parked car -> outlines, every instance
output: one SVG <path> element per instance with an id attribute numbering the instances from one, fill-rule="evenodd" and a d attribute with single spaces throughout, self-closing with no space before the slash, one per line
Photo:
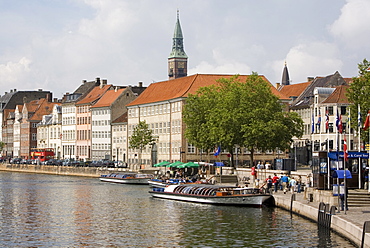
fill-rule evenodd
<path id="1" fill-rule="evenodd" d="M 127 163 L 126 163 L 122 161 L 114 161 L 114 162 L 115 167 L 122 168 L 127 168 Z"/>
<path id="2" fill-rule="evenodd" d="M 10 161 L 11 164 L 20 164 L 22 160 L 21 158 L 12 158 Z"/>

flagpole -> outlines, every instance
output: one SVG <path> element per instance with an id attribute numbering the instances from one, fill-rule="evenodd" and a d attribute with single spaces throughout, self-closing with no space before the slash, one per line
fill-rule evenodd
<path id="1" fill-rule="evenodd" d="M 344 214 L 346 214 L 347 206 L 347 196 L 346 189 L 347 185 L 346 178 L 346 162 L 348 154 L 346 156 L 346 154 L 348 151 L 348 146 L 347 148 L 345 133 L 343 134 L 344 138 L 343 153 L 343 161 L 344 179 L 344 204 L 343 202 L 344 208 Z"/>
<path id="2" fill-rule="evenodd" d="M 361 150 L 361 119 L 360 104 L 358 104 L 358 151 L 360 154 Z M 359 174 L 358 178 L 359 184 L 359 189 L 363 188 L 362 187 L 362 180 L 361 175 L 362 171 L 361 158 L 359 155 L 358 162 L 358 168 Z"/>
<path id="3" fill-rule="evenodd" d="M 328 109 L 326 109 L 325 127 L 327 135 L 326 143 L 327 149 L 327 169 L 328 185 L 328 189 L 330 189 L 330 169 L 331 171 L 330 165 L 329 150 L 330 152 L 329 145 L 329 116 Z M 326 108 L 328 108 L 327 106 Z"/>

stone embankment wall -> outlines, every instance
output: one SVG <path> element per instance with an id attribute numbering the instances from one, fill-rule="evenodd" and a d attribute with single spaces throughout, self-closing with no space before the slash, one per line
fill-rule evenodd
<path id="1" fill-rule="evenodd" d="M 292 199 L 286 195 L 274 195 L 275 203 L 276 206 L 287 210 L 316 222 L 318 221 L 318 214 L 319 202 L 314 200 L 313 202 L 292 201 Z M 331 229 L 349 239 L 360 247 L 362 240 L 363 229 L 362 226 L 358 225 L 353 222 L 346 219 L 346 216 L 333 214 L 331 217 Z M 368 232 L 365 236 L 364 248 L 370 248 L 370 235 Z M 306 199 L 309 192 L 314 193 L 317 190 L 311 189 L 304 191 L 304 198 Z M 314 197 L 316 200 L 325 199 L 323 195 Z M 327 199 L 332 198 L 327 195 Z"/>
<path id="2" fill-rule="evenodd" d="M 12 164 L 0 163 L 0 170 L 3 171 L 24 172 L 31 173 L 36 173 L 49 174 L 58 175 L 77 176 L 94 177 L 98 177 L 103 174 L 106 174 L 114 172 L 127 171 L 127 169 L 121 168 L 117 168 L 95 167 L 83 167 L 63 166 L 39 165 L 17 164 Z"/>

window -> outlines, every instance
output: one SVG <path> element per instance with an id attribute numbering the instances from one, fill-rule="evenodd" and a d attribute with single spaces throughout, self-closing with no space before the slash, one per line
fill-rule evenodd
<path id="1" fill-rule="evenodd" d="M 328 113 L 331 117 L 333 114 L 333 107 L 328 107 Z"/>
<path id="2" fill-rule="evenodd" d="M 196 148 L 194 148 L 196 147 L 191 144 L 188 144 L 188 153 L 195 153 Z"/>

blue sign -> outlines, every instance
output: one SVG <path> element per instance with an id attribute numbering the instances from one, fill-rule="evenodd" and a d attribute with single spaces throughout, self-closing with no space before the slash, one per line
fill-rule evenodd
<path id="1" fill-rule="evenodd" d="M 356 152 L 348 152 L 348 158 L 360 158 L 367 159 L 369 158 L 369 154 L 368 153 Z M 339 151 L 341 152 L 329 152 L 328 157 L 332 159 L 337 160 L 337 157 L 339 153 L 339 158 L 343 159 L 344 155 L 343 151 Z"/>

